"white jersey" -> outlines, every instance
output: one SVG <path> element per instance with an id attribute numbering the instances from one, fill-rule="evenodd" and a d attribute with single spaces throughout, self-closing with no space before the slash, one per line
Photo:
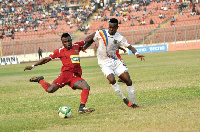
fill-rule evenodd
<path id="1" fill-rule="evenodd" d="M 118 33 L 115 33 L 115 35 L 110 35 L 108 32 L 108 30 L 99 30 L 98 32 L 97 30 L 93 39 L 94 41 L 99 40 L 99 45 L 97 53 L 98 63 L 99 65 L 104 63 L 107 62 L 115 60 L 119 60 L 118 59 L 116 55 L 116 48 L 117 50 L 119 46 L 129 47 L 128 46 L 130 45 L 125 38 L 126 37 L 124 37 Z"/>

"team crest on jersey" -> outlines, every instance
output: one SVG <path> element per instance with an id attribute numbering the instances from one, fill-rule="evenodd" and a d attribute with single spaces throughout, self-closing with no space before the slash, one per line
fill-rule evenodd
<path id="1" fill-rule="evenodd" d="M 72 63 L 80 63 L 80 60 L 79 55 L 72 55 L 70 56 Z"/>
<path id="2" fill-rule="evenodd" d="M 78 49 L 75 49 L 75 52 L 78 53 L 79 53 Z"/>
<path id="3" fill-rule="evenodd" d="M 117 40 L 114 39 L 113 43 L 116 44 L 117 44 Z"/>

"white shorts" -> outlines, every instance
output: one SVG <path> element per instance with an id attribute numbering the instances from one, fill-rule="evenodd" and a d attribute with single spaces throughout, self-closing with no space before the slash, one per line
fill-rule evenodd
<path id="1" fill-rule="evenodd" d="M 124 63 L 119 60 L 117 60 L 111 59 L 113 60 L 104 63 L 100 65 L 102 71 L 106 77 L 110 74 L 114 74 L 115 76 L 115 74 L 119 77 L 122 73 L 127 72 L 128 72 L 128 69 Z"/>

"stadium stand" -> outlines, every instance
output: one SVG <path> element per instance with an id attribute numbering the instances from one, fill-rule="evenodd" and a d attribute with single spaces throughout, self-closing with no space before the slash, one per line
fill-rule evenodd
<path id="1" fill-rule="evenodd" d="M 200 22 L 200 5 L 196 3 L 192 3 L 189 1 L 179 2 L 167 0 L 168 1 L 144 1 L 133 3 L 121 3 L 117 1 L 113 3 L 105 4 L 102 8 L 99 4 L 92 0 L 89 2 L 85 0 L 62 0 L 58 1 L 48 0 L 29 0 L 16 2 L 17 1 L 7 1 L 0 3 L 1 8 L 0 13 L 1 18 L 0 22 L 1 32 L 1 39 L 3 46 L 4 55 L 9 55 L 13 54 L 11 50 L 7 52 L 7 47 L 12 46 L 14 47 L 15 54 L 33 53 L 37 52 L 38 45 L 44 49 L 48 49 L 48 51 L 53 51 L 55 46 L 58 47 L 58 42 L 60 35 L 64 32 L 69 32 L 73 37 L 75 33 L 80 32 L 79 41 L 85 37 L 83 34 L 89 34 L 95 32 L 102 24 L 106 29 L 108 26 L 108 20 L 113 17 L 117 18 L 120 22 L 118 32 L 125 36 L 130 43 L 135 44 L 145 44 L 192 40 L 200 38 L 200 26 L 198 25 Z M 24 49 L 25 46 L 25 52 L 19 49 Z M 48 48 L 46 47 L 46 43 L 48 43 Z M 85 25 L 90 22 L 89 26 Z"/>

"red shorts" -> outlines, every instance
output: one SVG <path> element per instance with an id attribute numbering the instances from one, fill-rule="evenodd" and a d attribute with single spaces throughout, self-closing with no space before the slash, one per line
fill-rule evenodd
<path id="1" fill-rule="evenodd" d="M 64 87 L 66 85 L 71 86 L 69 87 L 73 88 L 75 82 L 82 80 L 83 80 L 85 79 L 81 78 L 81 75 L 68 71 L 65 71 L 61 73 L 57 78 L 57 79 L 54 80 L 53 83 L 54 84 L 60 88 Z"/>

